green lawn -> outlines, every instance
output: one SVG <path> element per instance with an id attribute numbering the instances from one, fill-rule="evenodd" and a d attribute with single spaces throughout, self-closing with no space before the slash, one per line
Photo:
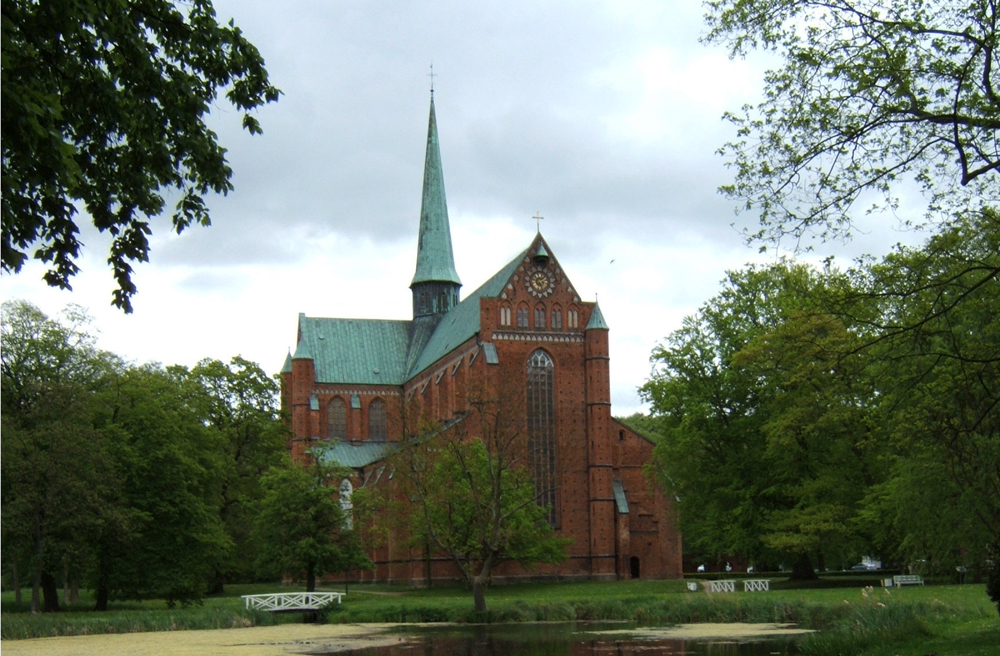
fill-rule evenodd
<path id="1" fill-rule="evenodd" d="M 696 622 L 790 622 L 821 630 L 820 636 L 803 646 L 806 654 L 854 654 L 920 656 L 934 651 L 939 656 L 968 656 L 1000 653 L 1000 617 L 981 585 L 912 586 L 887 592 L 882 588 L 852 587 L 810 589 L 792 588 L 777 581 L 771 592 L 723 594 L 687 591 L 684 581 L 625 581 L 511 585 L 494 587 L 486 596 L 491 611 L 484 615 L 473 613 L 471 593 L 458 586 L 419 589 L 384 586 L 351 586 L 343 603 L 325 615 L 328 622 L 427 622 L 629 620 L 649 624 L 670 624 Z M 12 591 L 0 595 L 2 639 L 13 639 L 52 635 L 160 630 L 222 628 L 302 621 L 302 615 L 274 615 L 245 611 L 240 595 L 304 589 L 265 584 L 227 586 L 224 594 L 207 598 L 201 606 L 169 609 L 162 600 L 111 603 L 109 612 L 92 612 L 92 600 L 84 596 L 80 603 L 56 615 L 30 615 L 26 603 L 15 604 Z M 344 590 L 339 585 L 321 589 Z"/>

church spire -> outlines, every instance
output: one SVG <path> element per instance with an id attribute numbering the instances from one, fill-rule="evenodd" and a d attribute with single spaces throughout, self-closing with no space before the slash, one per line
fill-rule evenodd
<path id="1" fill-rule="evenodd" d="M 418 241 L 416 270 L 410 286 L 413 293 L 413 317 L 441 315 L 458 303 L 458 291 L 461 283 L 455 268 L 447 210 L 433 95 L 432 90 L 430 107 Z"/>

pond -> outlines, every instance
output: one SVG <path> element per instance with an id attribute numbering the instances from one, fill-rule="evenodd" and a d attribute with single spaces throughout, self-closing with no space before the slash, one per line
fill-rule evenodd
<path id="1" fill-rule="evenodd" d="M 803 637 L 801 633 L 788 635 L 778 633 L 773 629 L 761 631 L 741 631 L 733 624 L 728 631 L 716 625 L 714 631 L 681 631 L 680 635 L 704 637 L 672 637 L 677 631 L 652 627 L 640 627 L 625 623 L 546 623 L 542 624 L 493 625 L 405 628 L 399 630 L 400 642 L 396 645 L 359 649 L 338 653 L 359 656 L 561 656 L 607 655 L 623 656 L 637 654 L 644 656 L 676 655 L 749 656 L 784 656 L 798 653 L 796 645 Z"/>

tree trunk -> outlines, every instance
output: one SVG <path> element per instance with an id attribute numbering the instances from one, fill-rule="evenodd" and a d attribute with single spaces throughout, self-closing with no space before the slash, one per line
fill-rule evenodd
<path id="1" fill-rule="evenodd" d="M 307 578 L 306 582 L 307 592 L 311 592 L 315 591 L 316 585 L 315 565 L 310 564 L 307 569 Z"/>
<path id="2" fill-rule="evenodd" d="M 63 574 L 63 594 L 62 601 L 63 605 L 69 605 L 69 570 L 68 563 L 64 561 Z"/>
<path id="3" fill-rule="evenodd" d="M 20 582 L 16 556 L 15 555 L 12 565 L 12 573 L 13 585 L 15 589 L 15 600 L 17 604 L 22 603 L 21 580 Z"/>
<path id="4" fill-rule="evenodd" d="M 482 574 L 473 577 L 474 610 L 477 612 L 486 612 L 487 608 L 485 597 L 485 590 L 487 586 L 487 582 Z"/>
<path id="5" fill-rule="evenodd" d="M 95 611 L 106 611 L 108 607 L 109 595 L 108 585 L 102 580 L 98 584 L 95 594 L 96 598 L 95 607 Z"/>
<path id="6" fill-rule="evenodd" d="M 798 558 L 793 567 L 791 576 L 791 580 L 816 580 L 817 576 L 813 568 L 808 554 L 802 553 Z"/>
<path id="7" fill-rule="evenodd" d="M 32 585 L 31 602 L 31 611 L 33 615 L 41 612 L 40 598 L 41 578 L 41 563 L 35 563 Z"/>
<path id="8" fill-rule="evenodd" d="M 78 575 L 74 574 L 70 581 L 69 603 L 77 603 L 80 601 L 79 588 L 79 580 Z"/>
<path id="9" fill-rule="evenodd" d="M 58 585 L 55 578 L 45 570 L 41 574 L 41 585 L 44 595 L 44 612 L 58 612 L 60 609 L 58 595 Z"/>

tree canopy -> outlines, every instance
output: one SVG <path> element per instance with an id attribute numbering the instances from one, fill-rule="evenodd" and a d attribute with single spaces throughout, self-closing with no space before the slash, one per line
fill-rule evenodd
<path id="1" fill-rule="evenodd" d="M 310 470 L 289 462 L 285 467 L 275 468 L 261 481 L 266 492 L 258 505 L 253 534 L 257 544 L 258 553 L 256 565 L 262 574 L 290 574 L 305 579 L 307 591 L 314 591 L 317 577 L 329 572 L 341 572 L 353 569 L 372 569 L 373 565 L 365 553 L 358 534 L 350 528 L 350 518 L 345 512 L 338 497 L 338 486 L 329 484 L 344 473 L 316 464 Z"/>
<path id="2" fill-rule="evenodd" d="M 400 440 L 400 449 L 390 460 L 398 489 L 387 491 L 398 501 L 388 506 L 401 518 L 410 535 L 410 545 L 442 554 L 452 562 L 465 583 L 472 588 L 475 611 L 487 611 L 485 593 L 496 567 L 506 561 L 515 561 L 528 570 L 538 563 L 556 563 L 564 561 L 570 540 L 558 535 L 548 521 L 548 509 L 538 502 L 534 483 L 527 469 L 527 442 L 522 426 L 526 425 L 524 414 L 511 410 L 523 404 L 513 402 L 519 390 L 505 381 L 490 389 L 481 389 L 470 401 L 471 411 L 457 426 L 445 431 L 426 431 L 419 437 L 405 436 Z"/>
<path id="3" fill-rule="evenodd" d="M 778 52 L 783 64 L 766 74 L 762 102 L 727 117 L 738 127 L 738 138 L 721 149 L 735 171 L 735 179 L 722 190 L 760 215 L 760 230 L 752 236 L 767 240 L 814 235 L 829 238 L 851 234 L 853 207 L 857 201 L 894 209 L 903 183 L 916 181 L 927 194 L 929 211 L 946 220 L 952 210 L 997 203 L 999 198 L 1000 150 L 997 139 L 1000 117 L 997 3 L 990 0 L 833 0 L 715 0 L 709 3 L 707 41 L 727 45 L 735 57 L 757 47 Z"/>
<path id="4" fill-rule="evenodd" d="M 783 263 L 729 273 L 721 291 L 653 352 L 654 374 L 642 388 L 661 439 L 656 448 L 656 466 L 665 484 L 679 496 L 686 549 L 694 556 L 738 555 L 777 563 L 803 554 L 835 566 L 867 554 L 948 574 L 961 565 L 980 577 L 1000 542 L 1000 337 L 995 299 L 1000 297 L 1000 217 L 989 208 L 961 215 L 918 248 L 898 247 L 880 260 L 863 261 L 847 272 Z"/>
<path id="5" fill-rule="evenodd" d="M 98 349 L 85 312 L 72 306 L 60 317 L 52 319 L 24 300 L 2 304 L 2 443 L 2 465 L 4 562 L 20 591 L 20 572 L 30 573 L 33 610 L 50 610 L 58 610 L 56 575 L 95 590 L 97 610 L 107 609 L 109 600 L 157 595 L 172 603 L 197 602 L 229 575 L 248 579 L 249 566 L 241 563 L 254 555 L 249 538 L 253 504 L 264 494 L 258 479 L 285 457 L 284 429 L 277 414 L 275 384 L 254 364 L 235 357 L 231 366 L 206 359 L 193 371 L 178 366 L 134 365 Z"/>
<path id="6" fill-rule="evenodd" d="M 129 313 L 136 288 L 131 278 L 134 263 L 148 260 L 150 221 L 164 210 L 166 193 L 179 195 L 170 223 L 177 234 L 193 224 L 208 226 L 211 221 L 204 194 L 230 192 L 232 171 L 206 117 L 222 88 L 229 103 L 244 112 L 243 125 L 252 135 L 262 131 L 251 110 L 276 100 L 281 92 L 270 83 L 261 55 L 233 23 L 218 24 L 211 0 L 192 0 L 179 7 L 170 0 L 103 0 L 34 2 L 30 0 L 10 0 L 2 5 L 2 184 L 2 237 L 0 251 L 3 271 L 19 272 L 30 255 L 49 265 L 44 278 L 49 285 L 70 288 L 81 246 L 76 216 L 82 207 L 97 229 L 113 236 L 108 258 L 116 283 L 112 303 Z"/>

